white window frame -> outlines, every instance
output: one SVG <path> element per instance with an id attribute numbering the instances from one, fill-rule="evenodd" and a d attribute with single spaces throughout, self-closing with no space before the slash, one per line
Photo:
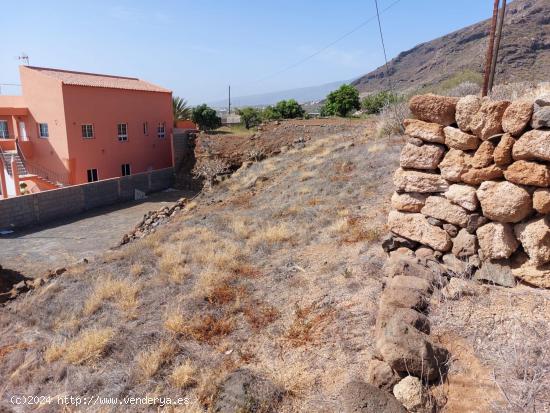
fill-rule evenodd
<path id="1" fill-rule="evenodd" d="M 166 127 L 165 122 L 160 122 L 158 125 L 157 130 L 157 134 L 158 138 L 162 139 L 165 138 L 166 132 Z"/>
<path id="2" fill-rule="evenodd" d="M 128 124 L 126 123 L 118 123 L 117 126 L 117 136 L 119 141 L 127 141 L 128 139 Z M 125 133 L 121 133 L 121 126 L 124 126 L 124 129 Z"/>
<path id="3" fill-rule="evenodd" d="M 87 178 L 89 183 L 94 182 L 100 181 L 99 180 L 99 173 L 97 168 L 91 168 L 87 170 Z M 95 169 L 96 180 L 93 180 L 93 172 Z M 92 180 L 90 180 L 90 173 L 92 176 Z"/>
<path id="4" fill-rule="evenodd" d="M 131 167 L 130 163 L 126 163 L 121 165 L 121 169 L 122 175 L 120 176 L 127 176 L 131 175 Z"/>
<path id="5" fill-rule="evenodd" d="M 45 139 L 49 138 L 49 128 L 48 123 L 38 123 L 39 135 L 39 137 Z M 45 135 L 43 132 L 43 127 L 45 127 Z"/>
<path id="6" fill-rule="evenodd" d="M 143 132 L 145 136 L 148 136 L 148 122 L 146 121 L 144 122 L 143 123 Z"/>
<path id="7" fill-rule="evenodd" d="M 4 128 L 0 128 L 0 139 L 9 139 L 9 128 L 8 121 L 6 120 L 0 120 L 0 125 L 5 125 L 5 130 Z"/>
<path id="8" fill-rule="evenodd" d="M 94 137 L 94 131 L 93 124 L 82 124 L 81 127 L 81 134 L 83 139 L 93 139 Z"/>

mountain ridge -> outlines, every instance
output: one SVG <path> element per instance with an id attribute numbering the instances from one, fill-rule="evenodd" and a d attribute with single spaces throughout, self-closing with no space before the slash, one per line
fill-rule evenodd
<path id="1" fill-rule="evenodd" d="M 356 79 L 352 84 L 363 94 L 389 89 L 390 82 L 394 89 L 401 92 L 419 89 L 439 83 L 461 72 L 471 71 L 482 75 L 491 19 L 487 19 L 426 42 L 421 43 L 410 49 L 402 52 L 388 62 L 388 78 L 384 65 Z M 550 70 L 550 0 L 514 0 L 507 5 L 495 77 L 495 83 L 548 80 L 548 74 Z"/>

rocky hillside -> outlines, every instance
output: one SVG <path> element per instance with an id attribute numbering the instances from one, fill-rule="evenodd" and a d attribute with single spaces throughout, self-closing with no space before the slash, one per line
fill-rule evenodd
<path id="1" fill-rule="evenodd" d="M 412 90 L 439 83 L 454 75 L 468 71 L 482 73 L 491 19 L 488 19 L 431 41 L 420 44 L 409 50 L 403 52 L 389 62 L 391 80 L 395 87 L 402 91 Z M 496 83 L 548 80 L 548 73 L 550 69 L 550 2 L 546 0 L 516 0 L 507 5 L 505 22 L 498 60 L 496 79 Z M 368 93 L 388 88 L 384 65 L 352 82 L 361 92 Z"/>

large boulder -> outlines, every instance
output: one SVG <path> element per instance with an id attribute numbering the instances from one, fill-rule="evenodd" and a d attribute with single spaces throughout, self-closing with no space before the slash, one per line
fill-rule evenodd
<path id="1" fill-rule="evenodd" d="M 473 185 L 479 185 L 485 181 L 498 179 L 503 177 L 503 168 L 494 164 L 484 168 L 471 168 L 464 172 L 461 176 L 462 181 L 468 184 Z"/>
<path id="2" fill-rule="evenodd" d="M 540 188 L 535 190 L 533 194 L 533 206 L 535 210 L 541 214 L 550 214 L 550 189 L 546 188 Z"/>
<path id="3" fill-rule="evenodd" d="M 456 105 L 456 113 L 455 115 L 457 124 L 462 131 L 467 132 L 471 132 L 471 122 L 474 116 L 479 110 L 481 106 L 481 99 L 477 96 L 473 95 L 469 95 L 460 98 Z"/>
<path id="4" fill-rule="evenodd" d="M 447 191 L 443 194 L 447 199 L 456 204 L 469 211 L 474 211 L 478 208 L 479 204 L 476 193 L 476 188 L 472 186 L 464 184 L 452 184 Z"/>
<path id="5" fill-rule="evenodd" d="M 517 238 L 521 243 L 525 252 L 529 255 L 531 265 L 538 266 L 550 262 L 550 217 L 546 216 L 533 219 L 529 221 L 517 224 L 514 227 L 514 232 Z"/>
<path id="6" fill-rule="evenodd" d="M 504 134 L 501 138 L 494 151 L 493 156 L 495 164 L 501 166 L 505 166 L 510 164 L 513 162 L 512 153 L 512 148 L 516 141 L 510 134 Z"/>
<path id="7" fill-rule="evenodd" d="M 529 257 L 524 253 L 519 254 L 515 254 L 512 260 L 512 272 L 516 277 L 529 284 L 542 288 L 550 288 L 550 263 L 539 266 L 535 266 L 531 263 Z"/>
<path id="8" fill-rule="evenodd" d="M 550 128 L 550 94 L 536 99 L 534 103 L 533 114 L 531 120 L 531 127 L 535 129 L 546 128 Z"/>
<path id="9" fill-rule="evenodd" d="M 392 315 L 397 308 L 407 309 L 411 309 L 419 311 L 424 311 L 427 307 L 429 303 L 429 293 L 421 288 L 424 286 L 400 286 L 395 284 L 392 285 L 385 288 L 380 298 L 380 313 L 383 313 L 387 309 L 391 309 Z M 418 277 L 409 277 L 397 276 L 391 279 L 404 280 L 410 278 L 415 278 L 429 284 L 429 282 Z M 377 324 L 381 323 L 383 318 L 377 320 Z"/>
<path id="10" fill-rule="evenodd" d="M 519 160 L 508 166 L 504 173 L 505 178 L 509 181 L 517 184 L 541 187 L 546 187 L 550 186 L 550 166 L 534 162 Z"/>
<path id="11" fill-rule="evenodd" d="M 435 250 L 445 252 L 451 249 L 452 245 L 451 239 L 445 230 L 435 226 L 430 225 L 423 214 L 417 213 L 405 213 L 397 211 L 390 211 L 388 218 L 388 226 L 390 230 L 396 234 L 429 246 Z"/>
<path id="12" fill-rule="evenodd" d="M 527 217 L 532 211 L 532 202 L 531 197 L 526 189 L 507 181 L 498 182 L 490 181 L 486 181 L 481 184 L 476 193 L 481 205 L 482 210 L 484 215 L 492 220 L 500 222 L 509 222 L 516 223 Z"/>
<path id="13" fill-rule="evenodd" d="M 404 169 L 398 168 L 394 174 L 393 181 L 396 188 L 401 191 L 410 192 L 428 193 L 445 192 L 448 188 L 449 184 L 438 174 Z"/>
<path id="14" fill-rule="evenodd" d="M 400 237 L 394 234 L 390 233 L 383 238 L 381 243 L 383 248 L 385 252 L 389 253 L 393 251 L 397 250 L 401 248 L 406 248 L 412 250 L 418 246 L 417 242 Z"/>
<path id="15" fill-rule="evenodd" d="M 493 157 L 495 146 L 491 141 L 485 141 L 480 144 L 473 157 L 468 162 L 469 166 L 476 168 L 485 168 L 493 163 Z"/>
<path id="16" fill-rule="evenodd" d="M 390 279 L 396 276 L 400 276 L 417 277 L 425 279 L 433 285 L 439 285 L 441 280 L 442 271 L 438 272 L 431 269 L 416 260 L 401 256 L 393 256 L 385 262 L 383 270 L 384 274 Z M 416 252 L 416 256 L 419 256 L 419 248 Z M 433 258 L 433 249 L 431 253 Z"/>
<path id="17" fill-rule="evenodd" d="M 375 345 L 378 354 L 389 364 L 391 368 L 399 373 L 405 373 L 418 376 L 431 381 L 440 378 L 440 372 L 444 371 L 449 356 L 447 351 L 431 342 L 429 336 L 403 321 L 397 316 L 391 318 L 382 330 L 378 333 Z"/>
<path id="18" fill-rule="evenodd" d="M 409 102 L 409 107 L 414 116 L 422 121 L 435 123 L 446 126 L 455 123 L 455 112 L 458 99 L 453 97 L 440 96 L 431 94 L 413 96 Z"/>
<path id="19" fill-rule="evenodd" d="M 387 391 L 391 391 L 396 383 L 399 382 L 400 378 L 391 368 L 385 361 L 374 359 L 369 362 L 367 369 L 367 382 L 379 388 Z"/>
<path id="20" fill-rule="evenodd" d="M 443 126 L 436 123 L 432 123 L 426 122 L 416 119 L 405 119 L 403 123 L 405 127 L 405 134 L 415 138 L 417 138 L 427 142 L 434 143 L 444 143 L 445 139 L 443 131 Z"/>
<path id="21" fill-rule="evenodd" d="M 391 198 L 391 207 L 397 210 L 407 212 L 420 212 L 423 206 L 428 195 L 419 193 L 411 192 L 406 192 L 404 193 L 394 193 Z"/>
<path id="22" fill-rule="evenodd" d="M 515 278 L 511 270 L 510 264 L 510 260 L 487 260 L 475 274 L 474 279 L 483 283 L 494 284 L 506 287 L 514 287 L 516 284 Z"/>
<path id="23" fill-rule="evenodd" d="M 471 234 L 464 228 L 459 231 L 457 236 L 453 239 L 453 243 L 452 252 L 456 257 L 463 258 L 471 256 L 476 254 L 477 250 L 477 239 L 475 235 Z"/>
<path id="24" fill-rule="evenodd" d="M 550 131 L 536 130 L 531 130 L 522 135 L 516 142 L 513 147 L 512 152 L 513 158 L 516 160 L 541 160 L 550 161 Z"/>
<path id="25" fill-rule="evenodd" d="M 242 368 L 234 371 L 228 375 L 219 387 L 214 400 L 213 411 L 218 413 L 259 412 L 277 412 L 279 404 L 284 394 L 284 389 L 279 388 L 267 379 L 259 376 L 246 369 Z"/>
<path id="26" fill-rule="evenodd" d="M 451 148 L 462 150 L 473 150 L 477 149 L 481 142 L 478 137 L 464 132 L 457 128 L 448 126 L 444 128 L 445 140 L 445 144 Z"/>
<path id="27" fill-rule="evenodd" d="M 453 182 L 461 182 L 461 178 L 464 173 L 468 171 L 469 168 L 467 164 L 469 163 L 470 155 L 460 150 L 454 149 L 451 148 L 445 155 L 443 160 L 440 162 L 439 167 L 442 176 L 445 180 Z"/>
<path id="28" fill-rule="evenodd" d="M 480 109 L 474 116 L 471 121 L 471 131 L 482 140 L 486 140 L 492 136 L 503 132 L 502 127 L 502 119 L 505 111 L 510 104 L 510 101 L 496 101 L 485 99 L 482 103 Z"/>
<path id="29" fill-rule="evenodd" d="M 425 144 L 421 146 L 418 146 L 408 143 L 402 148 L 400 159 L 400 166 L 403 168 L 409 168 L 425 170 L 435 170 L 443 157 L 445 150 L 441 145 Z"/>
<path id="30" fill-rule="evenodd" d="M 407 376 L 393 387 L 393 393 L 397 400 L 402 403 L 405 408 L 410 412 L 418 412 L 424 408 L 428 401 L 427 394 L 424 390 L 421 382 L 419 378 L 412 376 Z"/>
<path id="31" fill-rule="evenodd" d="M 509 133 L 515 136 L 519 136 L 525 130 L 531 119 L 533 112 L 533 103 L 525 100 L 518 100 L 513 102 L 505 109 L 502 120 L 502 128 L 504 132 Z"/>
<path id="32" fill-rule="evenodd" d="M 346 384 L 339 392 L 340 404 L 339 410 L 345 413 L 407 413 L 407 411 L 399 401 L 391 394 L 386 391 L 382 390 L 375 386 L 359 380 L 355 380 Z"/>
<path id="33" fill-rule="evenodd" d="M 509 258 L 518 247 L 519 243 L 515 237 L 512 228 L 509 224 L 505 224 L 497 222 L 491 222 L 478 228 L 476 232 L 480 248 L 483 254 L 484 259 L 496 260 L 498 259 Z"/>
<path id="34" fill-rule="evenodd" d="M 466 227 L 468 220 L 468 213 L 465 209 L 458 205 L 454 204 L 446 198 L 438 196 L 431 196 L 426 199 L 425 204 L 421 211 L 422 214 L 457 225 L 461 227 Z"/>

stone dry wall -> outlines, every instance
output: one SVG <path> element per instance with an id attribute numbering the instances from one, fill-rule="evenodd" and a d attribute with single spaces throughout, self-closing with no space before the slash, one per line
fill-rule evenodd
<path id="1" fill-rule="evenodd" d="M 407 141 L 401 152 L 400 165 L 394 176 L 395 192 L 391 199 L 392 209 L 388 217 L 389 237 L 384 240 L 384 247 L 388 252 L 402 246 L 414 249 L 429 247 L 444 264 L 480 280 L 508 286 L 514 286 L 514 278 L 538 287 L 550 288 L 550 96 L 532 101 L 498 101 L 472 96 L 457 98 L 432 95 L 422 95 L 411 98 L 409 105 L 415 119 L 407 119 L 404 123 Z"/>

